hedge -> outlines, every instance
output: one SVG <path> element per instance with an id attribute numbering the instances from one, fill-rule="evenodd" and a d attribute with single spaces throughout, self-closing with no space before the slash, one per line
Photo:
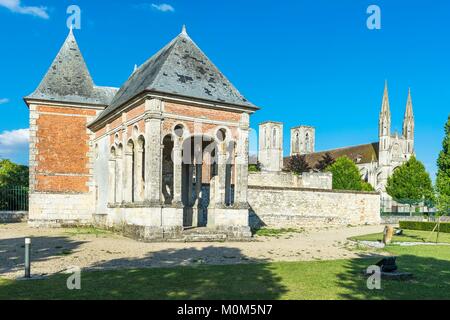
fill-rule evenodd
<path id="1" fill-rule="evenodd" d="M 401 229 L 427 231 L 432 231 L 435 227 L 437 223 L 435 222 L 431 222 L 409 221 L 401 221 L 400 220 L 399 225 Z M 446 233 L 450 233 L 450 223 L 446 222 L 441 222 L 440 225 L 440 232 Z"/>

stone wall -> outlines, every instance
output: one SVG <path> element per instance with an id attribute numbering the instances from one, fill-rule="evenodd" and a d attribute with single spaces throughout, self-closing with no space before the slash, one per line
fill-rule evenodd
<path id="1" fill-rule="evenodd" d="M 28 211 L 0 211 L 0 223 L 10 223 L 23 222 L 27 220 L 28 218 Z"/>
<path id="2" fill-rule="evenodd" d="M 62 194 L 40 193 L 30 193 L 29 210 L 29 225 L 37 227 L 44 226 L 53 227 L 57 227 L 74 224 L 89 224 L 92 222 L 93 206 L 93 196 L 90 194 Z"/>
<path id="3" fill-rule="evenodd" d="M 248 182 L 249 186 L 263 187 L 298 188 L 324 189 L 328 190 L 332 189 L 332 173 L 304 173 L 301 175 L 296 175 L 289 172 L 253 172 L 249 173 Z"/>
<path id="4" fill-rule="evenodd" d="M 250 224 L 252 227 L 265 226 L 276 228 L 317 226 L 332 225 L 347 225 L 380 224 L 380 197 L 378 193 L 337 191 L 316 189 L 294 188 L 259 187 L 249 186 Z"/>
<path id="5" fill-rule="evenodd" d="M 421 216 L 410 216 L 392 215 L 389 215 L 385 216 L 381 216 L 382 224 L 397 224 L 401 221 L 424 221 L 437 222 L 436 218 L 431 217 L 427 219 L 423 219 L 425 218 Z M 450 217 L 446 216 L 442 216 L 444 217 L 441 217 L 441 222 L 450 222 Z"/>

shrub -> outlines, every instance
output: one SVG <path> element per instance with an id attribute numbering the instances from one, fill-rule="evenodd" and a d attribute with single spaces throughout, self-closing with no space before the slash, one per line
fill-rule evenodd
<path id="1" fill-rule="evenodd" d="M 435 222 L 431 222 L 409 221 L 401 221 L 400 220 L 399 225 L 401 229 L 412 230 L 427 231 L 431 231 L 435 228 L 437 223 Z M 441 222 L 440 225 L 440 232 L 446 233 L 450 233 L 450 223 L 445 222 Z"/>

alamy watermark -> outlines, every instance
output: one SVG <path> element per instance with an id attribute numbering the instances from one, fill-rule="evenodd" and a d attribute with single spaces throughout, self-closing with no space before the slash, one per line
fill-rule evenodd
<path id="1" fill-rule="evenodd" d="M 72 274 L 67 278 L 66 285 L 68 290 L 81 290 L 81 269 L 82 268 L 75 266 L 70 268 L 66 271 L 70 274 Z"/>
<path id="2" fill-rule="evenodd" d="M 366 274 L 369 275 L 369 276 L 367 280 L 367 288 L 370 290 L 381 290 L 381 268 L 378 266 L 374 265 L 367 267 Z"/>
<path id="3" fill-rule="evenodd" d="M 67 8 L 66 13 L 70 15 L 67 19 L 66 23 L 68 28 L 71 29 L 75 29 L 80 30 L 81 28 L 81 10 L 79 6 L 75 5 L 71 5 Z"/>
<path id="4" fill-rule="evenodd" d="M 381 8 L 377 5 L 370 5 L 367 9 L 367 14 L 369 14 L 369 16 L 366 23 L 368 29 L 371 30 L 380 30 L 381 28 Z"/>

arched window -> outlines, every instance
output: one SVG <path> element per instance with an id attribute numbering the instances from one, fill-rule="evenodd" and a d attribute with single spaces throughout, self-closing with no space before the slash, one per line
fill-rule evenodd
<path id="1" fill-rule="evenodd" d="M 310 152 L 311 148 L 311 143 L 309 133 L 306 133 L 305 138 L 305 144 L 306 152 Z"/>
<path id="2" fill-rule="evenodd" d="M 135 146 L 133 140 L 129 140 L 127 144 L 126 157 L 126 174 L 125 172 L 126 178 L 126 201 L 133 202 L 135 201 L 135 189 L 136 191 L 135 184 Z"/>
<path id="3" fill-rule="evenodd" d="M 174 196 L 174 168 L 173 155 L 174 143 L 173 139 L 171 135 L 166 135 L 163 140 L 162 170 L 162 192 L 164 199 L 164 204 L 172 204 Z M 178 136 L 182 136 L 182 132 L 177 132 L 175 129 L 175 134 Z"/>
<path id="4" fill-rule="evenodd" d="M 234 161 L 235 157 L 236 143 L 234 142 L 230 142 L 227 148 L 228 152 L 227 153 L 227 158 L 225 170 L 225 205 L 230 206 L 234 204 L 234 194 L 235 186 L 234 182 L 235 178 L 235 170 Z"/>
<path id="5" fill-rule="evenodd" d="M 116 181 L 116 202 L 118 203 L 122 202 L 123 198 L 123 146 L 121 143 L 117 146 L 116 157 L 115 173 L 116 177 L 115 179 Z"/>
<path id="6" fill-rule="evenodd" d="M 300 138 L 299 133 L 297 130 L 295 133 L 294 144 L 293 149 L 294 153 L 298 153 L 299 152 Z"/>
<path id="7" fill-rule="evenodd" d="M 110 156 L 108 169 L 109 183 L 108 202 L 112 204 L 117 202 L 116 201 L 116 193 L 117 195 L 116 188 L 117 184 L 116 183 L 116 148 L 113 146 L 110 151 Z"/>
<path id="8" fill-rule="evenodd" d="M 134 171 L 135 175 L 134 177 L 135 185 L 135 201 L 144 201 L 145 179 L 145 139 L 141 134 L 137 141 L 137 149 L 135 153 L 134 163 L 135 167 Z"/>
<path id="9" fill-rule="evenodd" d="M 278 130 L 277 128 L 273 128 L 272 133 L 272 146 L 273 148 L 277 148 L 278 146 Z"/>

